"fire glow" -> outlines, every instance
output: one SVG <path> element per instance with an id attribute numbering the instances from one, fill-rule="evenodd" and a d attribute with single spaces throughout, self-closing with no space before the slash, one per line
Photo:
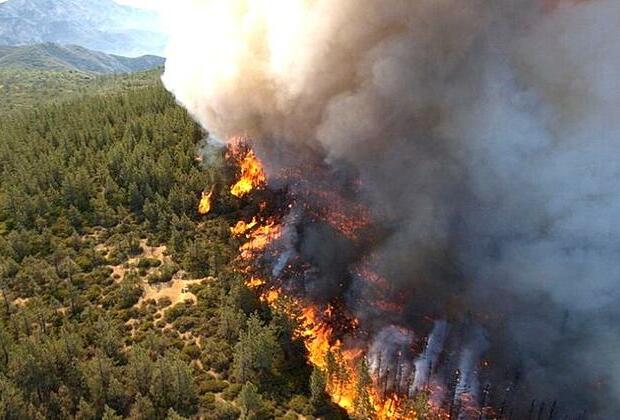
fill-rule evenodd
<path id="1" fill-rule="evenodd" d="M 244 221 L 240 221 L 234 226 L 230 228 L 231 234 L 235 236 L 240 236 L 244 235 L 258 224 L 258 223 L 255 216 L 252 221 L 248 223 Z"/>
<path id="2" fill-rule="evenodd" d="M 620 374 L 607 350 L 619 341 L 617 254 L 620 233 L 613 217 L 620 206 L 620 160 L 610 159 L 619 149 L 617 69 L 620 55 L 618 28 L 620 1 L 528 0 L 517 1 L 443 0 L 203 0 L 174 3 L 164 84 L 214 140 L 242 135 L 252 139 L 253 151 L 234 138 L 229 149 L 229 191 L 219 191 L 240 211 L 229 227 L 244 247 L 241 252 L 253 269 L 243 272 L 264 282 L 256 290 L 273 307 L 296 298 L 291 316 L 298 320 L 307 308 L 313 308 L 308 336 L 327 341 L 329 349 L 362 350 L 349 364 L 349 376 L 365 358 L 373 384 L 373 406 L 390 400 L 388 412 L 419 400 L 455 418 L 618 418 Z M 342 405 L 360 405 L 338 394 L 344 386 L 330 381 L 329 392 Z"/>
<path id="3" fill-rule="evenodd" d="M 339 331 L 348 331 L 348 337 L 355 337 L 359 328 L 359 321 L 342 310 L 330 305 L 317 305 L 301 296 L 287 294 L 277 282 L 268 277 L 255 275 L 248 278 L 246 286 L 257 293 L 261 301 L 270 306 L 274 311 L 283 313 L 291 319 L 297 321 L 296 337 L 302 340 L 308 353 L 308 362 L 325 373 L 326 381 L 326 390 L 332 401 L 354 416 L 357 412 L 358 395 L 360 376 L 359 367 L 367 358 L 368 349 L 362 340 L 348 340 L 345 344 Z M 257 261 L 273 242 L 278 240 L 283 234 L 282 221 L 277 216 L 263 217 L 259 215 L 253 217 L 251 221 L 240 220 L 230 228 L 231 234 L 244 240 L 240 248 L 240 256 L 246 273 L 253 273 L 259 265 Z M 366 397 L 372 406 L 373 418 L 380 420 L 417 418 L 416 409 L 406 392 L 398 392 L 387 389 L 387 379 L 383 379 L 379 366 L 379 374 L 372 378 Z M 344 199 L 334 194 L 319 192 L 314 195 L 326 203 L 334 204 L 341 212 L 311 212 L 314 218 L 322 217 L 326 223 L 346 237 L 356 237 L 362 229 L 370 223 L 368 215 L 358 206 L 344 206 Z M 237 193 L 239 183 L 245 179 L 260 179 L 259 183 L 248 182 L 248 194 L 258 185 L 262 185 L 265 181 L 262 165 L 253 152 L 235 141 L 226 156 L 241 166 L 242 180 L 233 186 L 231 194 Z M 364 273 L 373 283 L 382 283 L 379 275 L 364 267 Z M 448 418 L 440 407 L 434 408 L 429 404 L 435 418 Z M 344 208 L 349 208 L 355 217 L 345 212 Z M 262 202 L 260 209 L 264 210 L 267 204 Z M 259 178 L 251 178 L 259 173 Z"/>
<path id="4" fill-rule="evenodd" d="M 230 148 L 230 156 L 238 163 L 240 174 L 239 180 L 232 186 L 230 191 L 233 196 L 241 198 L 249 194 L 255 189 L 264 185 L 266 178 L 264 170 L 262 165 L 259 161 L 253 150 L 239 146 Z"/>
<path id="5" fill-rule="evenodd" d="M 213 190 L 211 190 L 208 194 L 206 191 L 202 193 L 202 197 L 200 201 L 198 210 L 199 214 L 204 215 L 209 214 L 212 208 L 212 202 Z"/>

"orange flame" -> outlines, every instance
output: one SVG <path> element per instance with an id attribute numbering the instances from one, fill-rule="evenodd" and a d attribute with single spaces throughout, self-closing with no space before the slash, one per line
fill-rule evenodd
<path id="1" fill-rule="evenodd" d="M 237 183 L 231 187 L 231 195 L 241 198 L 247 195 L 255 189 L 263 185 L 266 180 L 265 172 L 261 163 L 258 159 L 253 151 L 249 149 L 240 161 L 240 168 L 241 176 Z"/>
<path id="2" fill-rule="evenodd" d="M 302 315 L 303 315 L 300 335 L 304 339 L 306 347 L 309 353 L 309 358 L 311 363 L 321 368 L 325 368 L 325 362 L 326 356 L 331 348 L 330 342 L 333 331 L 329 326 L 323 323 L 318 320 L 318 312 L 316 308 L 312 307 L 302 308 Z"/>
<path id="3" fill-rule="evenodd" d="M 335 338 L 335 332 L 332 326 L 336 312 L 331 305 L 322 309 L 295 298 L 285 298 L 282 290 L 269 284 L 267 279 L 252 276 L 246 282 L 246 286 L 256 291 L 259 295 L 261 301 L 269 305 L 273 310 L 280 311 L 291 318 L 299 320 L 299 326 L 295 333 L 298 338 L 302 339 L 307 350 L 309 363 L 327 373 L 326 390 L 333 402 L 352 415 L 356 415 L 358 398 L 359 380 L 357 367 L 359 362 L 365 355 L 365 350 L 360 347 L 345 346 L 341 341 Z M 421 417 L 414 411 L 406 406 L 406 398 L 395 395 L 381 395 L 380 386 L 374 383 L 368 390 L 369 401 L 374 411 L 371 419 L 386 420 L 417 419 Z M 241 234 L 247 234 L 248 241 L 240 248 L 244 260 L 251 261 L 257 251 L 262 250 L 280 234 L 280 226 L 271 220 L 261 227 L 260 222 L 255 219 L 250 224 L 255 223 L 251 232 L 245 229 L 249 224 L 241 220 L 236 226 Z M 434 419 L 449 419 L 439 407 L 429 407 Z M 349 321 L 351 329 L 356 329 L 359 323 L 355 318 Z"/>
<path id="4" fill-rule="evenodd" d="M 252 277 L 245 283 L 248 288 L 255 289 L 266 284 L 266 281 L 262 279 L 254 277 Z"/>
<path id="5" fill-rule="evenodd" d="M 280 236 L 281 232 L 281 227 L 273 222 L 269 222 L 267 225 L 256 228 L 249 237 L 249 241 L 240 247 L 240 249 L 242 258 L 249 259 L 257 252 L 264 250 L 269 244 Z"/>
<path id="6" fill-rule="evenodd" d="M 250 223 L 246 223 L 244 220 L 238 222 L 235 226 L 230 228 L 231 234 L 235 235 L 236 236 L 241 236 L 245 234 L 250 230 L 255 227 L 258 223 L 256 219 L 256 217 L 254 217 L 252 221 Z"/>
<path id="7" fill-rule="evenodd" d="M 336 319 L 336 310 L 331 306 L 320 308 L 295 298 L 286 296 L 281 288 L 273 285 L 266 279 L 252 276 L 246 281 L 245 285 L 258 294 L 261 301 L 269 305 L 273 310 L 282 312 L 287 316 L 298 321 L 298 328 L 294 334 L 303 341 L 308 353 L 309 362 L 326 373 L 326 390 L 333 402 L 343 408 L 351 415 L 357 415 L 359 398 L 360 380 L 358 376 L 358 363 L 365 357 L 366 349 L 342 343 L 336 336 L 333 325 L 343 321 Z M 240 248 L 241 258 L 249 264 L 245 272 L 252 273 L 251 263 L 264 249 L 281 235 L 282 227 L 273 219 L 258 219 L 254 217 L 251 222 L 240 221 L 230 228 L 231 234 L 237 236 L 244 236 L 247 240 Z M 231 143 L 229 158 L 234 159 L 240 166 L 241 178 L 231 189 L 231 193 L 238 197 L 243 197 L 265 183 L 265 177 L 261 163 L 250 149 L 243 149 L 241 140 Z M 406 397 L 397 395 L 383 395 L 380 384 L 374 383 L 363 388 L 367 391 L 366 397 L 373 408 L 372 419 L 383 420 L 418 419 L 422 416 L 410 408 Z M 361 210 L 353 212 L 355 217 L 349 217 L 343 213 L 329 210 L 315 216 L 321 217 L 348 237 L 356 237 L 368 224 L 368 215 Z M 377 289 L 383 289 L 388 282 L 370 269 L 363 273 Z M 329 195 L 321 196 L 327 204 L 326 208 L 351 208 L 345 202 Z M 440 408 L 428 405 L 433 419 L 446 419 L 450 418 Z M 358 329 L 358 320 L 348 319 L 348 329 L 353 330 Z M 389 305 L 391 300 L 380 300 L 378 304 Z M 392 308 L 395 312 L 401 308 L 395 303 Z M 261 212 L 265 209 L 267 203 L 261 203 Z"/>
<path id="8" fill-rule="evenodd" d="M 208 193 L 204 192 L 203 191 L 201 200 L 199 204 L 199 209 L 198 207 L 199 214 L 204 215 L 208 214 L 211 211 L 212 207 L 212 203 L 213 189 Z"/>
<path id="9" fill-rule="evenodd" d="M 271 305 L 275 303 L 280 297 L 280 291 L 275 289 L 271 289 L 263 294 L 261 297 L 261 300 Z"/>

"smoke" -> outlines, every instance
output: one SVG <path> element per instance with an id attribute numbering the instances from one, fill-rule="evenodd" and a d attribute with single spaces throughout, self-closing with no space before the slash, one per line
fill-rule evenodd
<path id="1" fill-rule="evenodd" d="M 620 119 L 616 117 L 620 107 L 620 2 L 613 0 L 565 1 L 549 11 L 540 0 L 190 0 L 176 3 L 168 22 L 173 33 L 163 82 L 207 130 L 220 139 L 247 134 L 272 173 L 318 156 L 335 170 L 351 171 L 361 180 L 360 200 L 370 207 L 374 218 L 388 233 L 371 249 L 376 270 L 389 281 L 394 293 L 408 297 L 398 323 L 417 327 L 425 317 L 446 318 L 454 325 L 481 324 L 490 340 L 460 355 L 462 367 L 470 372 L 482 352 L 496 367 L 489 380 L 509 382 L 532 397 L 612 419 L 620 414 L 620 361 L 616 353 L 620 340 L 620 223 L 616 223 L 620 208 Z M 338 262 L 338 243 L 333 241 L 330 248 L 320 247 L 328 264 Z M 415 365 L 424 372 L 440 352 L 431 348 Z M 444 341 L 446 325 L 436 324 L 431 340 Z M 373 313 L 376 332 L 391 325 Z M 351 305 L 361 319 L 367 318 L 361 305 Z M 480 380 L 468 372 L 470 385 Z M 314 252 L 308 243 L 303 252 Z"/>
<path id="2" fill-rule="evenodd" d="M 446 321 L 436 321 L 432 331 L 428 338 L 428 342 L 423 352 L 415 361 L 415 381 L 413 385 L 413 390 L 419 390 L 424 388 L 430 380 L 430 374 L 433 365 L 436 365 L 443 347 L 448 327 Z"/>

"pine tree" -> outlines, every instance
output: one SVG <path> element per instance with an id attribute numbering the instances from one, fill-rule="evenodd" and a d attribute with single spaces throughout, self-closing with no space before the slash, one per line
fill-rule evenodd
<path id="1" fill-rule="evenodd" d="M 413 398 L 409 399 L 404 407 L 405 415 L 410 416 L 410 417 L 423 420 L 429 418 L 430 411 L 429 398 L 429 393 L 425 391 L 415 393 Z"/>
<path id="2" fill-rule="evenodd" d="M 131 408 L 129 418 L 132 420 L 150 420 L 156 417 L 156 413 L 153 404 L 149 398 L 138 394 Z"/>
<path id="3" fill-rule="evenodd" d="M 168 353 L 164 357 L 160 357 L 156 364 L 156 368 L 154 372 L 150 390 L 151 399 L 157 412 L 161 414 L 165 413 L 171 408 L 183 415 L 191 415 L 196 412 L 197 396 L 190 368 L 186 363 L 182 361 L 177 353 Z"/>
<path id="4" fill-rule="evenodd" d="M 310 385 L 311 397 L 310 401 L 312 406 L 316 412 L 320 412 L 325 406 L 327 402 L 326 389 L 326 382 L 325 373 L 319 368 L 315 366 L 310 377 Z"/>
<path id="5" fill-rule="evenodd" d="M 121 420 L 124 418 L 121 416 L 116 414 L 116 411 L 106 405 L 103 413 L 102 420 Z"/>
<path id="6" fill-rule="evenodd" d="M 238 404 L 241 409 L 241 419 L 246 420 L 255 419 L 262 407 L 262 397 L 258 392 L 258 388 L 250 382 L 246 382 L 241 391 L 237 399 Z"/>
<path id="7" fill-rule="evenodd" d="M 0 322 L 0 373 L 6 373 L 9 366 L 11 351 L 12 341 L 2 322 Z"/>
<path id="8" fill-rule="evenodd" d="M 217 335 L 230 343 L 234 343 L 239 337 L 239 335 L 247 321 L 245 315 L 231 304 L 223 303 L 219 310 L 219 319 Z"/>
<path id="9" fill-rule="evenodd" d="M 234 373 L 235 377 L 239 382 L 248 381 L 260 383 L 265 380 L 278 374 L 283 359 L 282 350 L 278 342 L 275 328 L 269 325 L 265 325 L 256 315 L 252 315 L 248 320 L 246 330 L 241 333 L 239 341 L 235 347 L 234 360 Z"/>
<path id="10" fill-rule="evenodd" d="M 187 418 L 180 415 L 172 408 L 170 408 L 167 414 L 166 419 L 167 420 L 188 420 Z"/>
<path id="11" fill-rule="evenodd" d="M 149 393 L 155 369 L 155 364 L 151 359 L 148 350 L 141 346 L 134 346 L 129 354 L 127 365 L 125 367 L 125 377 L 127 381 L 129 390 L 132 394 L 145 396 L 150 394 Z"/>
<path id="12" fill-rule="evenodd" d="M 372 385 L 372 379 L 369 373 L 368 366 L 365 358 L 362 358 L 359 362 L 356 370 L 355 397 L 354 401 L 355 417 L 361 420 L 373 418 L 375 411 L 370 395 L 369 390 Z"/>
<path id="13" fill-rule="evenodd" d="M 28 418 L 28 406 L 25 398 L 22 392 L 13 384 L 2 376 L 0 376 L 0 418 L 10 420 L 19 420 Z"/>

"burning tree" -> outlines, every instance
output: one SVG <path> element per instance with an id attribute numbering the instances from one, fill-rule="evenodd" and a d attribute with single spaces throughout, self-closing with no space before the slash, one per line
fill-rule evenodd
<path id="1" fill-rule="evenodd" d="M 356 380 L 355 387 L 355 398 L 353 403 L 355 418 L 364 419 L 374 418 L 376 415 L 375 409 L 372 401 L 371 390 L 373 383 L 372 379 L 369 373 L 368 366 L 364 357 L 358 363 L 358 364 L 355 376 Z"/>
<path id="2" fill-rule="evenodd" d="M 351 241 L 363 240 L 362 230 L 369 224 L 368 216 L 363 210 L 352 206 L 358 221 L 350 221 L 346 214 L 330 217 L 332 205 L 343 205 L 343 199 L 332 195 L 327 201 L 321 192 L 309 191 L 303 186 L 295 193 L 288 191 L 277 192 L 258 206 L 259 212 L 251 215 L 251 221 L 239 220 L 230 227 L 230 234 L 240 240 L 240 270 L 247 276 L 246 287 L 255 292 L 263 303 L 269 305 L 276 316 L 286 316 L 293 324 L 294 338 L 304 341 L 309 361 L 314 367 L 310 380 L 313 407 L 320 412 L 325 402 L 325 395 L 356 418 L 365 419 L 409 418 L 414 412 L 424 413 L 422 401 L 428 401 L 427 389 L 422 392 L 426 399 L 421 400 L 420 394 L 414 392 L 415 399 L 407 398 L 414 389 L 407 370 L 388 352 L 369 365 L 368 359 L 374 350 L 365 346 L 365 331 L 359 330 L 359 321 L 350 314 L 345 306 L 336 300 L 326 303 L 314 302 L 296 283 L 300 277 L 312 274 L 312 267 L 299 256 L 292 255 L 286 248 L 292 228 L 300 221 L 295 210 L 302 193 L 320 197 L 318 207 L 305 207 L 305 211 L 311 218 L 322 218 L 330 229 Z M 251 316 L 235 350 L 233 369 L 235 377 L 241 381 L 251 381 L 260 384 L 276 376 L 280 359 L 276 330 Z M 227 337 L 234 333 L 240 317 L 223 307 L 220 314 L 220 335 Z M 241 166 L 249 155 L 256 166 L 260 164 L 254 153 L 249 152 L 247 146 L 235 142 L 225 155 Z M 375 285 L 382 285 L 383 280 L 366 266 L 360 272 Z M 251 187 L 243 198 L 251 203 L 253 188 L 263 188 L 262 184 L 248 183 Z M 238 176 L 243 179 L 248 173 L 240 170 Z M 333 211 L 346 211 L 344 206 Z M 239 185 L 240 179 L 232 185 Z M 425 410 L 433 410 L 430 405 Z"/>
<path id="3" fill-rule="evenodd" d="M 539 401 L 562 395 L 561 405 L 577 409 L 596 408 L 608 418 L 618 418 L 620 403 L 612 383 L 619 383 L 620 371 L 607 369 L 614 361 L 600 348 L 613 348 L 620 337 L 616 300 L 619 232 L 614 217 L 620 205 L 620 161 L 614 159 L 620 132 L 616 110 L 620 101 L 616 72 L 619 52 L 617 30 L 618 2 L 606 1 L 351 0 L 230 1 L 212 0 L 181 5 L 175 45 L 195 45 L 175 50 L 168 61 L 165 82 L 215 138 L 232 140 L 228 158 L 237 166 L 229 195 L 249 209 L 230 224 L 243 240 L 241 270 L 263 303 L 299 319 L 298 337 L 304 341 L 310 362 L 327 370 L 327 389 L 334 401 L 354 414 L 356 364 L 365 357 L 372 378 L 371 397 L 377 417 L 401 417 L 408 400 L 424 394 L 432 416 L 466 418 L 494 417 L 492 407 L 500 407 L 501 417 L 524 417 L 533 395 Z M 551 404 L 531 408 L 542 417 Z M 567 323 L 564 314 L 569 309 L 575 319 Z M 237 145 L 242 136 L 252 148 Z M 604 361 L 593 367 L 592 354 Z M 196 22 L 194 31 L 187 31 L 187 22 Z M 524 385 L 516 387 L 517 370 Z"/>

